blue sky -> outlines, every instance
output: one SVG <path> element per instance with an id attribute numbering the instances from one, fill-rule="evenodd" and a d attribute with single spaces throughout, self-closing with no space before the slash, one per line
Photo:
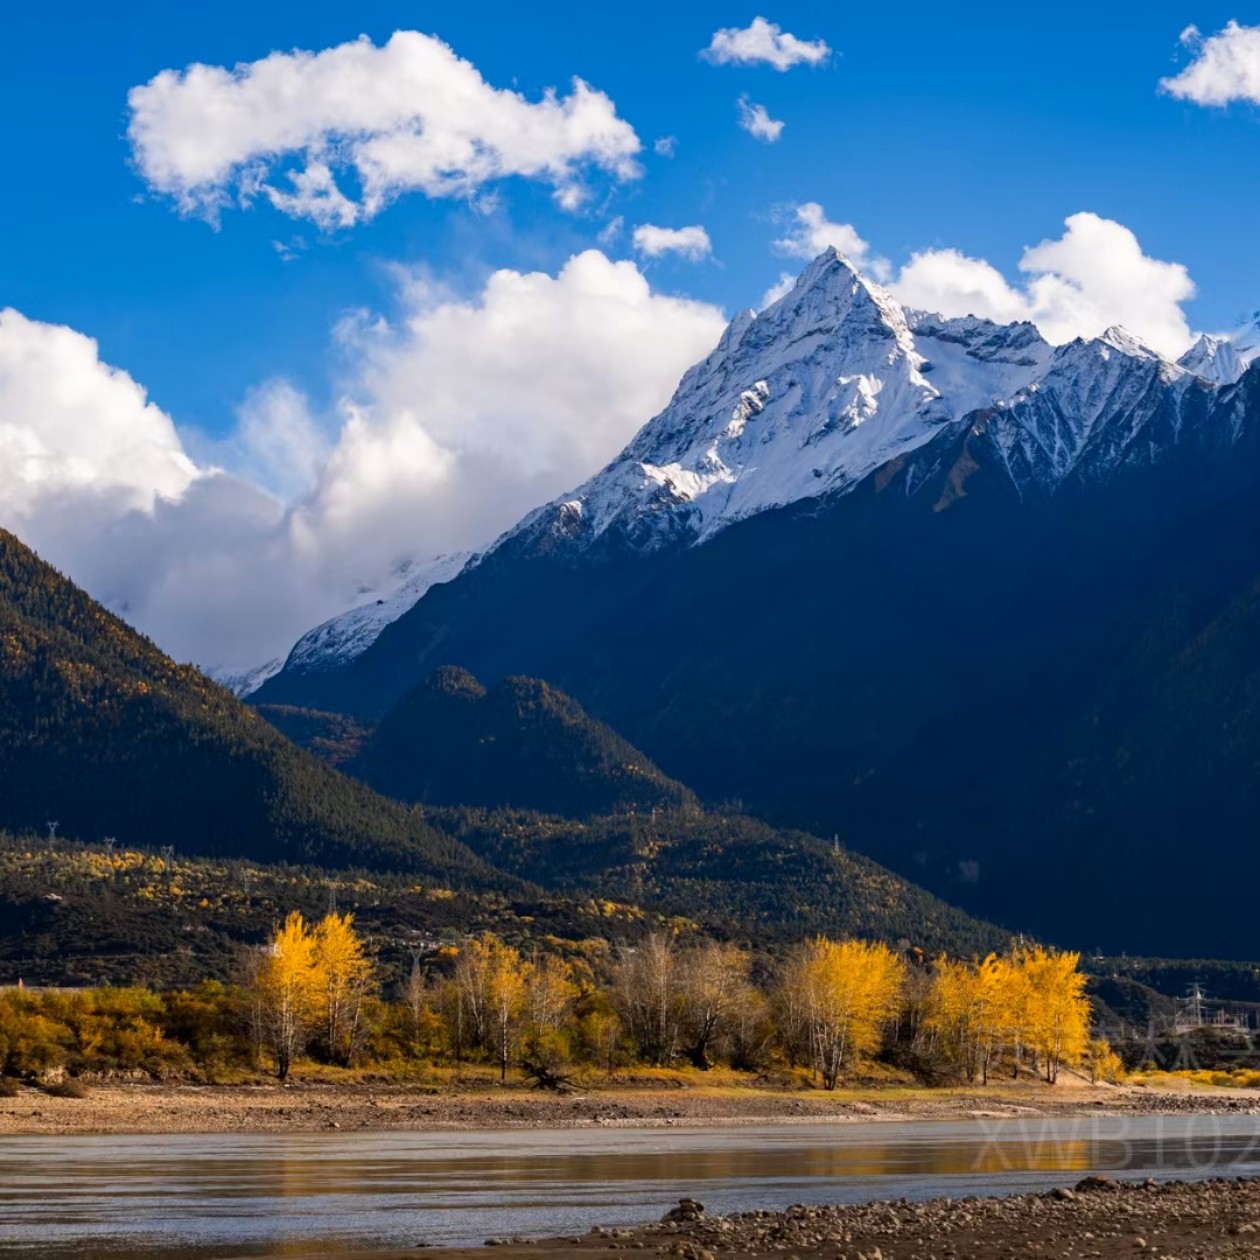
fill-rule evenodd
<path id="1" fill-rule="evenodd" d="M 753 305 L 825 243 L 837 243 L 908 304 L 1035 321 L 1057 342 L 1121 322 L 1172 356 L 1199 330 L 1227 330 L 1260 304 L 1260 13 L 1198 0 L 1005 6 L 659 3 L 620 8 L 579 3 L 244 3 L 70 3 L 9 6 L 0 56 L 4 196 L 0 196 L 0 526 L 12 528 L 182 659 L 235 668 L 283 652 L 307 626 L 390 588 L 401 564 L 484 546 L 525 511 L 590 476 L 665 402 L 681 371 L 714 344 L 724 317 Z M 464 192 L 446 196 L 408 143 L 450 144 L 467 111 L 349 141 L 368 109 L 412 108 L 439 81 L 474 110 L 491 162 L 526 174 L 463 174 Z M 808 49 L 790 69 L 701 55 L 720 30 L 747 30 L 759 14 Z M 703 248 L 649 251 L 635 228 L 703 230 Z M 300 89 L 296 104 L 260 107 L 256 85 L 273 72 Z M 335 180 L 338 199 L 294 204 L 297 175 Z M 769 120 L 761 139 L 739 126 L 741 99 Z M 387 172 L 380 206 L 362 200 L 367 170 Z M 313 68 L 355 63 L 366 77 L 317 80 Z M 575 76 L 591 86 L 578 123 L 568 113 Z M 323 139 L 267 146 L 294 127 Z M 1158 87 L 1193 64 L 1178 95 Z"/>
<path id="2" fill-rule="evenodd" d="M 125 366 L 179 422 L 222 432 L 249 386 L 280 372 L 317 394 L 328 387 L 329 330 L 345 307 L 388 305 L 387 261 L 423 262 L 458 285 L 473 287 L 490 267 L 554 269 L 619 213 L 632 222 L 706 225 L 715 258 L 701 265 L 666 259 L 651 265 L 653 283 L 733 308 L 754 302 L 786 265 L 770 253 L 775 205 L 816 200 L 896 261 L 922 246 L 953 246 L 1013 273 L 1022 247 L 1058 233 L 1067 214 L 1089 209 L 1131 227 L 1149 254 L 1186 264 L 1200 291 L 1190 310 L 1196 327 L 1224 327 L 1260 302 L 1255 226 L 1260 199 L 1260 122 L 1253 107 L 1208 110 L 1156 94 L 1157 80 L 1187 60 L 1177 36 L 1192 21 L 1208 32 L 1243 14 L 1236 5 L 1144 3 L 967 6 L 965 22 L 954 5 L 776 4 L 767 17 L 805 39 L 824 38 L 836 53 L 822 68 L 718 67 L 696 56 L 716 28 L 747 23 L 757 11 L 723 3 L 641 4 L 629 12 L 590 4 L 233 3 L 202 6 L 134 1 L 122 7 L 80 3 L 14 6 L 0 57 L 0 100 L 10 121 L 1 141 L 10 185 L 0 204 L 0 299 L 32 317 L 71 325 L 98 338 L 107 361 Z M 461 202 L 405 195 L 369 224 L 324 236 L 265 207 L 225 214 L 218 232 L 149 195 L 132 167 L 126 141 L 127 91 L 165 68 L 255 60 L 274 50 L 328 48 L 363 34 L 381 43 L 397 28 L 438 34 L 496 86 L 515 85 L 530 97 L 579 75 L 606 93 L 643 139 L 677 135 L 675 158 L 646 157 L 646 176 L 614 192 L 609 214 L 566 215 L 526 180 L 507 181 L 496 213 L 483 216 Z M 779 144 L 762 145 L 735 127 L 735 99 L 745 91 L 787 124 Z M 300 257 L 285 263 L 271 244 L 299 234 L 310 243 Z"/>

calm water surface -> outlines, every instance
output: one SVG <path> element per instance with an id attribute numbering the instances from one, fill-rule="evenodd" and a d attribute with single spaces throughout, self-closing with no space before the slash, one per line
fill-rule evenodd
<path id="1" fill-rule="evenodd" d="M 0 1252 L 52 1259 L 158 1260 L 258 1256 L 327 1256 L 342 1251 L 413 1247 L 417 1242 L 478 1244 L 490 1236 L 564 1234 L 654 1220 L 682 1195 L 694 1195 L 716 1211 L 881 1198 L 954 1196 L 1048 1188 L 1092 1171 L 1175 1177 L 1260 1174 L 1260 1122 L 1250 1117 L 1097 1118 L 1047 1121 L 995 1120 L 691 1129 L 264 1135 L 0 1138 Z"/>

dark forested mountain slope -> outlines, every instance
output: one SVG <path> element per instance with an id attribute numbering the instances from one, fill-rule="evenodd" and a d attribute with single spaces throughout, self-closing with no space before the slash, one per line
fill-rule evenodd
<path id="1" fill-rule="evenodd" d="M 913 945 L 930 954 L 942 950 L 960 956 L 982 955 L 1009 945 L 1010 933 L 963 912 L 868 859 L 810 835 L 773 828 L 752 818 L 688 809 L 575 821 L 516 811 L 437 810 L 433 817 L 490 862 L 570 897 L 582 892 L 685 917 L 730 938 L 775 944 L 795 942 L 810 934 L 853 935 Z"/>
<path id="2" fill-rule="evenodd" d="M 512 677 L 487 690 L 468 672 L 447 666 L 413 689 L 368 738 L 362 755 L 352 768 L 386 792 L 427 802 L 426 817 L 499 868 L 567 897 L 607 899 L 692 920 L 724 934 L 761 941 L 795 940 L 810 932 L 866 935 L 959 953 L 985 952 L 1006 942 L 1006 932 L 968 916 L 865 858 L 809 835 L 774 828 L 749 817 L 703 811 L 691 791 L 666 776 L 610 728 L 593 720 L 569 696 L 536 679 Z M 265 706 L 328 755 L 339 755 L 339 745 L 324 746 L 330 717 Z"/>
<path id="3" fill-rule="evenodd" d="M 499 897 L 538 897 L 540 885 L 563 891 L 571 905 L 592 898 L 625 900 L 633 914 L 673 913 L 747 939 L 795 938 L 807 931 L 857 932 L 961 951 L 1003 939 L 1001 933 L 943 904 L 889 872 L 811 839 L 743 820 L 708 817 L 690 794 L 566 697 L 535 681 L 518 679 L 485 691 L 469 676 L 444 670 L 399 718 L 400 735 L 420 716 L 414 742 L 383 743 L 401 774 L 413 749 L 445 757 L 445 773 L 462 778 L 434 793 L 459 799 L 486 773 L 500 792 L 541 803 L 558 791 L 571 812 L 621 811 L 614 817 L 574 820 L 523 812 L 490 816 L 470 808 L 417 810 L 386 799 L 287 741 L 259 715 L 191 668 L 176 665 L 7 534 L 0 535 L 0 829 L 38 831 L 55 818 L 61 835 L 98 842 L 111 835 L 124 847 L 175 845 L 179 853 L 404 872 L 438 884 Z M 131 934 L 142 953 L 153 914 L 113 886 L 110 862 L 90 898 L 60 891 L 61 902 L 44 904 L 0 875 L 0 902 L 39 933 L 45 957 L 58 951 L 58 934 L 91 917 L 108 916 L 111 949 Z M 336 721 L 290 713 L 282 715 L 334 755 L 363 732 Z M 6 841 L 17 861 L 27 851 L 23 841 Z"/>
<path id="4" fill-rule="evenodd" d="M 849 491 L 760 512 L 697 544 L 644 547 L 618 527 L 573 547 L 562 513 L 524 527 L 473 568 L 428 595 L 348 668 L 275 683 L 330 706 L 379 712 L 438 664 L 456 662 L 489 682 L 518 672 L 547 677 L 710 801 L 737 798 L 775 822 L 831 834 L 976 912 L 1060 940 L 1131 951 L 1252 956 L 1251 891 L 1260 869 L 1260 517 L 1260 364 L 1233 385 L 1213 387 L 1135 354 L 1136 366 L 1091 392 L 1086 378 L 941 427 L 925 444 L 890 461 Z M 1082 442 L 1067 404 L 1075 392 L 1107 403 L 1074 460 L 1051 469 L 1065 441 Z M 1108 373 L 1126 352 L 1106 347 Z"/>
<path id="5" fill-rule="evenodd" d="M 647 758 L 607 726 L 589 717 L 575 700 L 538 679 L 509 677 L 487 690 L 471 674 L 456 668 L 443 668 L 408 692 L 381 722 L 349 769 L 377 790 L 400 799 L 441 805 L 510 806 L 573 817 L 674 808 L 696 803 L 687 788 L 663 775 Z"/>
<path id="6" fill-rule="evenodd" d="M 289 743 L 261 717 L 191 667 L 177 665 L 46 564 L 9 533 L 0 533 L 0 827 L 38 831 L 55 819 L 61 835 L 97 839 L 110 834 L 123 844 L 156 846 L 174 841 L 182 851 L 408 870 L 447 882 L 516 886 L 516 880 L 492 871 L 465 847 L 428 826 L 414 811 L 382 798 Z"/>

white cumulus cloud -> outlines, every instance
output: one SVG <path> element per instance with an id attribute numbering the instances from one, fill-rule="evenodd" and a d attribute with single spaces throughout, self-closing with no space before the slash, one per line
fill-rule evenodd
<path id="1" fill-rule="evenodd" d="M 339 332 L 347 366 L 338 403 L 328 416 L 313 415 L 305 398 L 286 381 L 264 383 L 243 402 L 235 434 L 214 443 L 178 429 L 128 375 L 101 362 L 95 342 L 69 328 L 30 321 L 12 310 L 0 314 L 0 525 L 13 531 L 179 658 L 211 666 L 247 667 L 284 652 L 301 632 L 358 601 L 357 592 L 383 581 L 400 561 L 483 546 L 532 508 L 580 482 L 613 456 L 667 400 L 683 371 L 710 350 L 724 327 L 723 313 L 711 306 L 654 292 L 636 265 L 589 250 L 570 259 L 557 275 L 500 270 L 471 298 L 457 297 L 421 275 L 404 276 L 398 316 L 349 319 Z"/>
<path id="2" fill-rule="evenodd" d="M 636 226 L 633 233 L 633 245 L 637 251 L 652 259 L 668 253 L 675 253 L 685 258 L 695 261 L 708 257 L 712 251 L 712 244 L 706 229 L 698 224 L 675 229 L 648 224 Z"/>
<path id="3" fill-rule="evenodd" d="M 150 510 L 159 497 L 178 497 L 196 476 L 196 467 L 185 453 L 174 425 L 128 374 L 101 363 L 96 341 L 68 328 L 38 323 L 9 308 L 0 312 L 0 502 L 9 516 L 26 516 L 41 511 L 64 495 L 81 495 L 108 503 L 110 511 Z"/>
<path id="4" fill-rule="evenodd" d="M 247 204 L 261 194 L 283 213 L 332 229 L 372 217 L 399 195 L 415 190 L 432 197 L 472 196 L 491 182 L 518 175 L 552 184 L 559 204 L 571 210 L 585 198 L 584 172 L 593 167 L 620 181 L 636 177 L 641 142 L 607 96 L 576 78 L 567 96 L 550 89 L 534 102 L 515 91 L 490 87 L 476 68 L 439 39 L 414 31 L 399 31 L 380 48 L 364 37 L 320 52 L 273 53 L 259 61 L 230 67 L 194 64 L 183 70 L 167 69 L 129 93 L 129 136 L 137 169 L 153 191 L 172 197 L 183 211 L 213 216 L 234 203 Z"/>
<path id="5" fill-rule="evenodd" d="M 1231 20 L 1223 30 L 1205 39 L 1196 27 L 1191 26 L 1182 33 L 1182 42 L 1195 52 L 1193 61 L 1178 74 L 1160 81 L 1161 90 L 1177 98 L 1208 106 L 1225 106 L 1238 100 L 1260 104 L 1260 26 L 1243 26 Z"/>
<path id="6" fill-rule="evenodd" d="M 767 143 L 773 143 L 779 140 L 786 124 L 781 120 L 771 119 L 765 106 L 752 101 L 745 95 L 738 100 L 739 126 L 755 138 Z"/>
<path id="7" fill-rule="evenodd" d="M 790 230 L 786 235 L 774 242 L 775 251 L 789 257 L 811 260 L 828 248 L 834 248 L 850 260 L 854 266 L 867 272 L 877 280 L 885 279 L 889 273 L 888 261 L 873 254 L 869 243 L 863 239 L 852 225 L 828 221 L 823 206 L 815 201 L 793 206 L 790 211 Z"/>
<path id="8" fill-rule="evenodd" d="M 747 28 L 722 28 L 715 32 L 708 46 L 700 55 L 715 65 L 743 65 L 766 64 L 781 72 L 800 64 L 815 66 L 823 63 L 829 58 L 831 50 L 824 40 L 802 40 L 761 16 L 756 16 Z"/>
<path id="9" fill-rule="evenodd" d="M 954 248 L 917 251 L 900 270 L 891 289 L 906 306 L 950 316 L 976 315 L 1003 324 L 1030 318 L 1028 296 L 1012 287 L 1002 273 L 988 262 L 968 256 Z"/>
<path id="10" fill-rule="evenodd" d="M 1029 279 L 1021 286 L 1011 285 L 993 265 L 952 250 L 929 250 L 914 254 L 889 287 L 905 305 L 953 316 L 972 314 L 1003 322 L 1025 319 L 1034 322 L 1050 342 L 1063 343 L 1079 336 L 1094 337 L 1119 324 L 1163 354 L 1174 357 L 1185 351 L 1193 339 L 1182 304 L 1194 296 L 1196 287 L 1184 265 L 1146 256 L 1135 234 L 1124 225 L 1085 211 L 1067 218 L 1064 236 L 1025 249 L 1018 267 Z"/>

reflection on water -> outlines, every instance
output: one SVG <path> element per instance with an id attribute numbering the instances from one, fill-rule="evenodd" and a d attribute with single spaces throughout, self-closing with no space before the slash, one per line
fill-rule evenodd
<path id="1" fill-rule="evenodd" d="M 416 1243 L 477 1243 L 490 1236 L 563 1234 L 653 1220 L 681 1195 L 696 1195 L 715 1211 L 904 1196 L 917 1198 L 1045 1188 L 1087 1171 L 1123 1171 L 1160 1176 L 1260 1173 L 1260 1127 L 1252 1117 L 1097 1118 L 1070 1121 L 985 1120 L 965 1122 L 696 1129 L 470 1133 L 409 1133 L 0 1139 L 0 1252 L 34 1256 L 158 1260 L 165 1257 L 325 1256 L 347 1248 L 413 1247 Z"/>

